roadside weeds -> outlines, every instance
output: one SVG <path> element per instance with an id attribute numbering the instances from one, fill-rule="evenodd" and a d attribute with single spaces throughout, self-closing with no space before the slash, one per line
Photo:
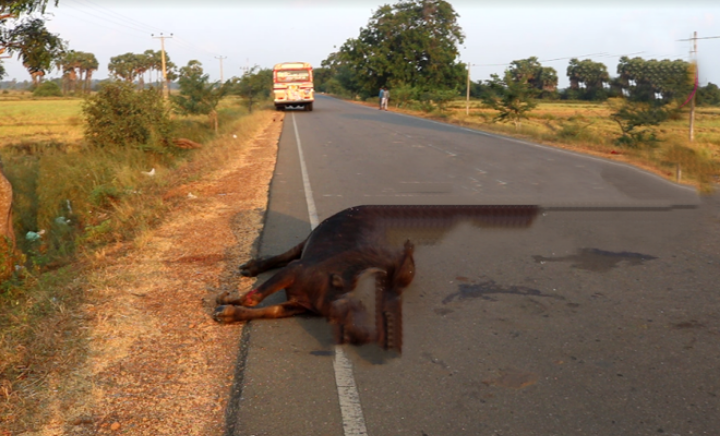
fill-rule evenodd
<path id="1" fill-rule="evenodd" d="M 0 414 L 6 420 L 0 424 L 0 435 L 130 434 L 137 435 L 215 435 L 223 432 L 225 404 L 229 396 L 242 329 L 238 325 L 220 326 L 211 319 L 215 296 L 222 291 L 246 291 L 254 281 L 236 274 L 236 266 L 252 254 L 263 223 L 269 183 L 274 170 L 278 138 L 282 127 L 282 114 L 266 111 L 252 118 L 257 133 L 245 142 L 226 134 L 209 146 L 220 150 L 199 155 L 186 171 L 199 173 L 197 180 L 174 187 L 165 194 L 164 200 L 173 204 L 170 213 L 159 227 L 144 231 L 132 241 L 109 246 L 92 254 L 83 263 L 84 274 L 72 283 L 77 299 L 60 310 L 66 319 L 35 328 L 48 330 L 38 335 L 56 343 L 57 350 L 41 371 L 28 370 L 23 380 L 13 383 L 3 380 L 0 389 Z M 221 169 L 204 175 L 202 168 L 213 160 L 221 160 Z"/>

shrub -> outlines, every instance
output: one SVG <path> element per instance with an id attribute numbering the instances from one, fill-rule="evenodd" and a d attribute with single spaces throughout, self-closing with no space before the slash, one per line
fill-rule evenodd
<path id="1" fill-rule="evenodd" d="M 34 97 L 57 97 L 62 96 L 62 91 L 60 87 L 57 83 L 50 81 L 46 81 L 41 84 L 34 89 L 33 94 Z"/>
<path id="2" fill-rule="evenodd" d="M 83 105 L 83 112 L 86 120 L 85 137 L 88 143 L 96 147 L 115 146 L 142 146 L 157 147 L 167 145 L 171 132 L 171 123 L 168 112 L 161 95 L 153 88 L 136 91 L 132 84 L 124 82 L 109 82 L 103 86 L 97 94 L 88 98 Z"/>

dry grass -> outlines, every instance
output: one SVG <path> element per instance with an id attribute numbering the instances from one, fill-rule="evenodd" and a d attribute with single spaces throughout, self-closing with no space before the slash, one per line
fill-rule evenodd
<path id="1" fill-rule="evenodd" d="M 83 134 L 82 119 L 82 99 L 41 99 L 37 100 L 20 100 L 0 101 L 0 147 L 12 145 L 42 143 L 55 143 L 74 144 L 80 142 Z"/>
<path id="2" fill-rule="evenodd" d="M 273 123 L 274 112 L 259 112 L 243 118 L 181 167 L 156 175 L 166 205 L 170 206 L 171 216 L 162 219 L 160 227 L 139 229 L 132 241 L 115 243 L 87 253 L 79 264 L 39 276 L 36 288 L 24 294 L 12 291 L 2 295 L 13 312 L 0 320 L 0 434 L 48 435 L 121 433 L 128 434 L 218 434 L 221 430 L 223 405 L 232 373 L 240 329 L 219 326 L 209 319 L 210 298 L 216 291 L 248 286 L 231 273 L 238 259 L 248 256 L 261 225 L 269 180 L 274 166 L 275 147 L 280 123 Z M 277 126 L 275 130 L 262 135 L 265 126 Z"/>

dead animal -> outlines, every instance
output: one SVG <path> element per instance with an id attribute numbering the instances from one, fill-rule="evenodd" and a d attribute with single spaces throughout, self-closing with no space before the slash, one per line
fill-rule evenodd
<path id="1" fill-rule="evenodd" d="M 410 239 L 417 237 L 421 244 L 431 244 L 460 222 L 467 220 L 477 226 L 528 227 L 538 212 L 535 206 L 359 206 L 344 210 L 326 219 L 311 232 L 307 239 L 283 254 L 250 261 L 240 266 L 241 274 L 250 278 L 273 268 L 283 268 L 260 286 L 239 298 L 231 298 L 226 292 L 218 297 L 214 317 L 218 322 L 227 323 L 263 318 L 279 318 L 305 313 L 322 315 L 333 325 L 337 342 L 359 344 L 375 342 L 384 348 L 402 351 L 402 293 L 411 283 L 415 275 L 414 246 Z M 352 294 L 361 276 L 369 273 L 375 275 L 376 281 L 374 323 L 364 304 Z M 255 307 L 267 297 L 284 288 L 287 296 L 287 302 L 266 307 Z"/>

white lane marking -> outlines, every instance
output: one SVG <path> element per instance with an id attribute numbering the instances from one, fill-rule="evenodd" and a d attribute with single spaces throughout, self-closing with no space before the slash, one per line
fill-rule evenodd
<path id="1" fill-rule="evenodd" d="M 427 144 L 427 146 L 441 151 L 451 156 L 451 157 L 455 157 L 458 155 L 431 144 Z"/>
<path id="2" fill-rule="evenodd" d="M 301 171 L 305 194 L 308 210 L 311 229 L 316 228 L 319 223 L 317 212 L 313 197 L 310 183 L 302 149 L 302 147 L 294 113 L 291 113 L 292 117 L 295 135 L 299 154 Z"/>
<path id="3" fill-rule="evenodd" d="M 340 345 L 335 345 L 335 358 L 333 364 L 344 433 L 345 436 L 367 436 L 367 431 L 358 391 L 354 377 L 352 365 Z M 293 124 L 299 155 L 302 176 L 311 227 L 311 229 L 315 229 L 319 223 L 317 212 L 313 198 L 310 184 L 294 113 L 292 115 Z"/>

